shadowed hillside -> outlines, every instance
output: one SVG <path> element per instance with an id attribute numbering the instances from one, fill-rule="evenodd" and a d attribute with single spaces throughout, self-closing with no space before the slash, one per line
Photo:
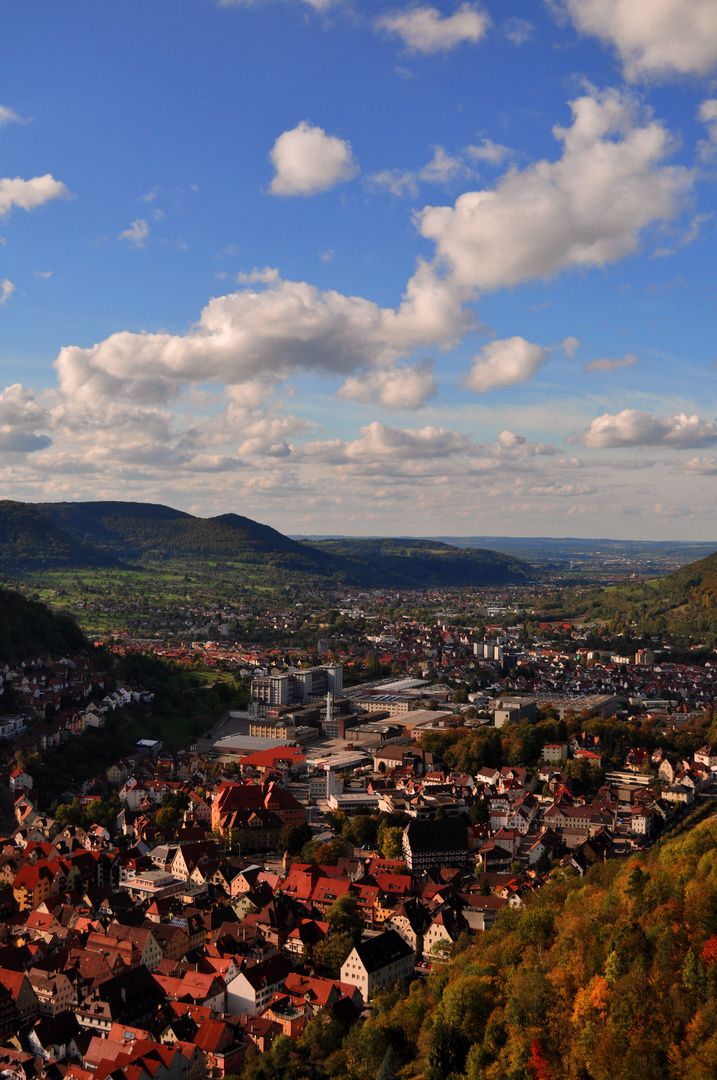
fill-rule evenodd
<path id="1" fill-rule="evenodd" d="M 20 571 L 66 569 L 113 566 L 116 562 L 111 553 L 98 550 L 89 543 L 72 535 L 48 518 L 33 505 L 3 499 L 0 503 L 0 571 L 10 574 Z"/>
<path id="2" fill-rule="evenodd" d="M 0 504 L 0 541 L 4 540 L 2 568 L 8 575 L 52 569 L 77 569 L 104 566 L 160 566 L 168 563 L 176 568 L 242 572 L 254 567 L 276 583 L 339 582 L 345 585 L 415 589 L 438 586 L 469 586 L 521 583 L 533 576 L 530 565 L 512 556 L 476 548 L 462 549 L 437 541 L 408 540 L 297 542 L 272 528 L 233 513 L 205 519 L 161 505 L 117 502 L 89 502 L 85 503 Z"/>
<path id="3" fill-rule="evenodd" d="M 48 653 L 57 656 L 67 652 L 74 653 L 88 645 L 78 625 L 68 616 L 54 614 L 43 604 L 29 600 L 15 592 L 0 587 L 0 660 L 10 661 Z"/>

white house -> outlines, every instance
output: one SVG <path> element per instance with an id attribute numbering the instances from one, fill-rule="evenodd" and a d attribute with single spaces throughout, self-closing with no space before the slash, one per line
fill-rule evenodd
<path id="1" fill-rule="evenodd" d="M 375 991 L 398 981 L 411 975 L 415 967 L 415 951 L 395 930 L 388 930 L 354 947 L 341 968 L 341 982 L 358 987 L 363 1000 L 367 1004 Z"/>
<path id="2" fill-rule="evenodd" d="M 278 954 L 250 967 L 246 967 L 227 984 L 227 1010 L 230 1014 L 240 1016 L 244 1013 L 253 1016 L 261 1014 L 266 1008 L 273 994 L 283 988 L 287 975 L 292 968 L 291 963 L 284 957 Z"/>

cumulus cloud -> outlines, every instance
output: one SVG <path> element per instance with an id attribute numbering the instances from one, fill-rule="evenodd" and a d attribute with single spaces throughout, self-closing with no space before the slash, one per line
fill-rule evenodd
<path id="1" fill-rule="evenodd" d="M 508 430 L 501 432 L 494 442 L 475 442 L 465 433 L 429 425 L 416 429 L 400 429 L 377 421 L 360 428 L 361 438 L 346 441 L 339 439 L 306 443 L 296 451 L 299 459 L 307 463 L 330 466 L 343 475 L 358 476 L 379 476 L 383 479 L 454 477 L 479 479 L 496 473 L 519 475 L 524 472 L 534 472 L 538 459 L 556 455 L 555 447 L 528 441 L 525 437 Z"/>
<path id="2" fill-rule="evenodd" d="M 428 54 L 449 50 L 464 42 L 475 43 L 485 36 L 490 23 L 488 15 L 475 4 L 463 3 L 451 16 L 443 16 L 436 8 L 428 6 L 415 7 L 402 12 L 389 13 L 377 19 L 375 27 L 400 38 L 408 50 Z"/>
<path id="3" fill-rule="evenodd" d="M 501 144 L 498 144 L 484 137 L 479 145 L 471 145 L 466 148 L 466 152 L 472 159 L 492 165 L 496 166 L 500 166 L 512 155 L 512 151 L 507 147 Z"/>
<path id="4" fill-rule="evenodd" d="M 135 248 L 145 248 L 150 230 L 150 228 L 146 220 L 137 218 L 131 223 L 130 227 L 119 234 L 118 241 L 126 240 L 129 246 Z"/>
<path id="5" fill-rule="evenodd" d="M 350 180 L 360 170 L 353 156 L 350 143 L 335 136 L 327 135 L 324 130 L 303 120 L 295 128 L 285 132 L 278 137 L 269 155 L 275 170 L 275 175 L 270 186 L 271 194 L 282 196 L 306 196 L 329 190 L 338 184 Z"/>
<path id="6" fill-rule="evenodd" d="M 149 404 L 167 403 L 183 385 L 198 382 L 215 382 L 227 385 L 244 384 L 261 377 L 275 383 L 301 372 L 348 377 L 374 368 L 388 370 L 396 360 L 428 342 L 448 346 L 469 330 L 474 322 L 445 284 L 426 271 L 415 274 L 398 309 L 385 309 L 362 298 L 345 296 L 332 290 L 322 292 L 307 283 L 280 280 L 264 270 L 250 275 L 254 282 L 257 274 L 268 284 L 259 290 L 251 286 L 211 300 L 187 335 L 117 333 L 90 348 L 63 347 L 56 361 L 62 393 L 90 404 L 113 400 L 143 400 Z"/>
<path id="7" fill-rule="evenodd" d="M 597 36 L 617 48 L 628 77 L 632 79 L 670 75 L 707 74 L 717 63 L 717 4 L 712 0 L 565 0 L 565 6 L 579 32 Z"/>
<path id="8" fill-rule="evenodd" d="M 470 437 L 461 433 L 431 426 L 415 429 L 400 429 L 376 421 L 360 429 L 361 438 L 347 442 L 340 440 L 305 444 L 303 448 L 304 456 L 332 464 L 355 461 L 409 460 L 427 458 L 444 458 L 470 449 L 473 445 Z"/>
<path id="9" fill-rule="evenodd" d="M 485 345 L 478 356 L 474 360 L 470 370 L 463 382 L 464 387 L 478 393 L 483 393 L 498 387 L 514 385 L 528 381 L 548 360 L 548 350 L 533 344 L 521 337 L 516 336 L 506 339 L 493 341 Z"/>
<path id="10" fill-rule="evenodd" d="M 583 366 L 583 370 L 588 373 L 618 370 L 622 368 L 634 366 L 639 363 L 639 358 L 633 354 L 626 354 L 625 357 L 612 359 L 606 358 L 601 358 L 588 362 Z"/>
<path id="11" fill-rule="evenodd" d="M 641 116 L 635 101 L 612 90 L 571 101 L 573 121 L 569 128 L 554 127 L 554 134 L 564 147 L 562 156 L 555 162 L 540 161 L 523 170 L 510 169 L 492 189 L 461 194 L 454 207 L 426 207 L 415 217 L 422 235 L 436 242 L 437 261 L 446 267 L 451 284 L 467 291 L 497 289 L 535 278 L 547 278 L 566 268 L 602 266 L 631 254 L 639 248 L 640 233 L 651 224 L 674 218 L 693 183 L 693 174 L 686 168 L 664 164 L 672 146 L 669 134 L 659 122 Z"/>
<path id="12" fill-rule="evenodd" d="M 14 110 L 8 107 L 0 105 L 0 128 L 11 123 L 23 123 L 25 122 L 22 117 L 17 114 Z"/>
<path id="13" fill-rule="evenodd" d="M 683 413 L 673 417 L 657 417 L 651 414 L 632 409 L 626 409 L 616 414 L 604 414 L 594 419 L 580 439 L 584 445 L 594 448 L 637 447 L 660 447 L 678 449 L 706 447 L 717 443 L 717 424 L 700 419 L 696 414 L 689 416 Z"/>
<path id="14" fill-rule="evenodd" d="M 440 146 L 435 146 L 432 159 L 418 171 L 385 170 L 372 174 L 365 179 L 370 186 L 387 188 L 393 195 L 401 196 L 408 195 L 416 197 L 421 182 L 444 184 L 470 173 L 461 156 L 451 156 Z"/>
<path id="15" fill-rule="evenodd" d="M 687 461 L 682 468 L 682 472 L 689 475 L 713 475 L 717 474 L 717 458 L 711 457 L 696 457 Z"/>
<path id="16" fill-rule="evenodd" d="M 0 393 L 0 451 L 16 453 L 31 453 L 50 446 L 51 440 L 47 435 L 37 434 L 35 429 L 45 427 L 48 422 L 48 414 L 38 403 L 33 392 L 19 384 L 13 384 Z"/>
<path id="17" fill-rule="evenodd" d="M 36 279 L 43 280 L 49 279 L 52 275 L 52 271 L 40 271 L 34 270 L 33 275 Z"/>
<path id="18" fill-rule="evenodd" d="M 436 386 L 432 364 L 428 362 L 413 366 L 397 366 L 386 369 L 349 377 L 337 393 L 338 397 L 343 399 L 378 404 L 391 409 L 418 409 L 429 399 L 435 396 Z"/>
<path id="19" fill-rule="evenodd" d="M 515 17 L 511 17 L 504 22 L 502 29 L 505 37 L 515 45 L 522 45 L 532 37 L 535 31 L 534 25 L 527 20 Z"/>
<path id="20" fill-rule="evenodd" d="M 303 0 L 317 12 L 323 12 L 327 10 L 340 0 Z M 217 6 L 222 7 L 246 7 L 253 6 L 258 0 L 217 0 Z"/>
<path id="21" fill-rule="evenodd" d="M 698 152 L 702 160 L 709 160 L 714 157 L 717 152 L 717 99 L 707 99 L 701 103 L 698 113 L 698 117 L 707 128 L 708 136 L 708 140 L 701 140 L 698 145 Z"/>
<path id="22" fill-rule="evenodd" d="M 572 360 L 574 358 L 576 351 L 580 344 L 580 340 L 573 336 L 569 336 L 562 340 L 561 347 L 568 360 Z"/>
<path id="23" fill-rule="evenodd" d="M 0 305 L 4 304 L 9 298 L 15 290 L 16 286 L 8 279 L 0 280 Z"/>
<path id="24" fill-rule="evenodd" d="M 43 176 L 25 180 L 18 177 L 13 179 L 7 178 L 0 179 L 0 217 L 8 214 L 15 206 L 28 211 L 54 199 L 61 198 L 72 198 L 71 194 L 63 182 L 55 180 L 50 173 Z"/>

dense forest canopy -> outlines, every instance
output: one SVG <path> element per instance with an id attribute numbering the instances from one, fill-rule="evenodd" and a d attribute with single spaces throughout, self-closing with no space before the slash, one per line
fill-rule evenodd
<path id="1" fill-rule="evenodd" d="M 321 1014 L 297 1042 L 279 1037 L 269 1054 L 250 1055 L 241 1080 L 297 1080 L 422 1078 L 436 1080 L 714 1080 L 717 1060 L 717 819 L 700 822 L 687 821 L 680 835 L 659 843 L 649 855 L 596 865 L 581 881 L 573 870 L 554 869 L 551 881 L 521 907 L 507 907 L 493 929 L 479 935 L 472 946 L 466 937 L 455 942 L 451 961 L 434 964 L 430 977 L 394 986 L 377 996 L 370 1018 L 348 1031 Z"/>
<path id="2" fill-rule="evenodd" d="M 11 661 L 44 654 L 59 656 L 65 653 L 76 653 L 88 645 L 78 625 L 68 616 L 53 613 L 41 603 L 29 600 L 18 593 L 4 588 L 0 588 L 0 660 Z"/>

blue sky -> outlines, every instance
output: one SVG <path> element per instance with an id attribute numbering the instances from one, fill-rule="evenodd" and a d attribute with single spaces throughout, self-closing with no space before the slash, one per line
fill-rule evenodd
<path id="1" fill-rule="evenodd" d="M 717 470 L 714 183 L 717 160 L 717 0 L 486 0 L 482 3 L 352 4 L 336 0 L 188 0 L 58 4 L 7 0 L 0 16 L 0 461 L 2 497 L 34 500 L 117 498 L 160 501 L 205 515 L 235 510 L 289 532 L 557 535 L 708 539 L 714 535 Z"/>

